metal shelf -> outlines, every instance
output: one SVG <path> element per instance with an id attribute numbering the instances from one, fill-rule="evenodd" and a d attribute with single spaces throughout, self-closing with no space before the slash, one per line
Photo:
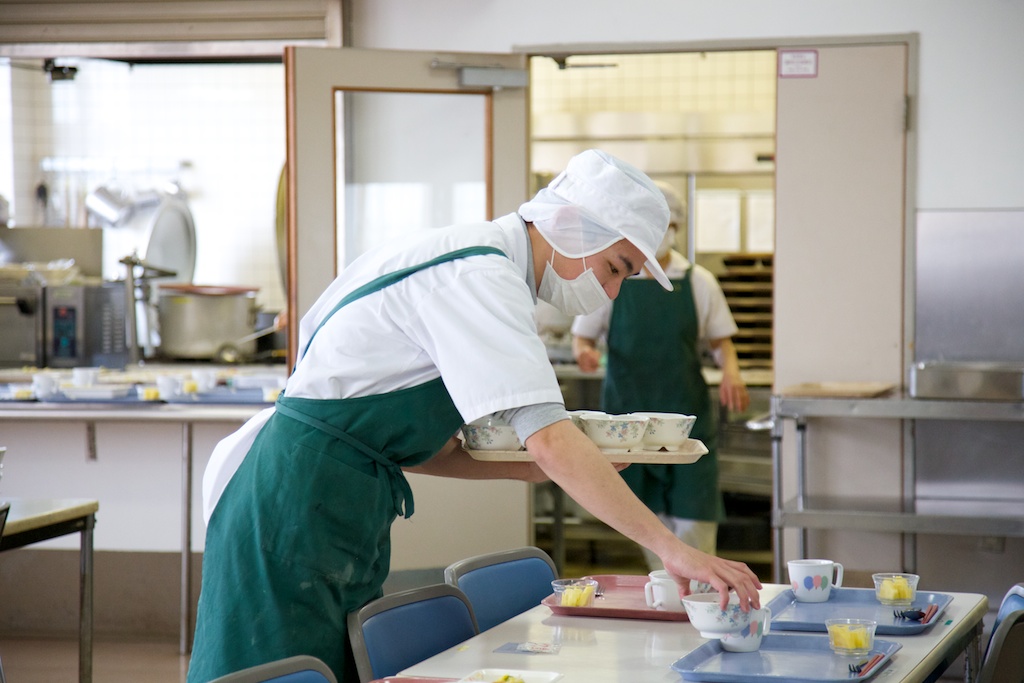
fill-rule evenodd
<path id="1" fill-rule="evenodd" d="M 807 529 L 839 529 L 909 534 L 926 534 L 1024 537 L 1024 500 L 997 501 L 987 500 L 953 501 L 914 498 L 913 487 L 904 487 L 903 499 L 822 497 L 806 496 L 806 431 L 809 419 L 826 418 L 852 418 L 918 420 L 1024 421 L 1024 402 L 1005 402 L 970 400 L 917 399 L 899 393 L 878 398 L 812 398 L 775 395 L 771 397 L 773 470 L 776 474 L 773 484 L 773 520 L 775 580 L 779 580 L 782 563 L 782 531 L 786 528 Z M 784 420 L 794 420 L 797 430 L 797 494 L 783 503 L 781 479 L 781 446 Z M 913 472 L 913 448 L 909 447 L 903 453 L 905 471 Z M 806 532 L 800 535 L 799 553 L 803 556 L 806 550 Z"/>

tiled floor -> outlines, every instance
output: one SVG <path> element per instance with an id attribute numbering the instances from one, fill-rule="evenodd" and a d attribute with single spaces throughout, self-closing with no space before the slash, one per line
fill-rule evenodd
<path id="1" fill-rule="evenodd" d="M 177 641 L 155 642 L 115 642 L 99 640 L 94 642 L 93 679 L 96 683 L 184 683 L 187 671 L 188 657 L 179 655 Z M 78 680 L 78 641 L 74 640 L 5 639 L 0 642 L 0 656 L 8 683 L 72 683 Z"/>

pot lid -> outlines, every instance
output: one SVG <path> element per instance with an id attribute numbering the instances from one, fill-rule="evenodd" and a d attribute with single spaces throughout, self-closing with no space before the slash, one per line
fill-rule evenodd
<path id="1" fill-rule="evenodd" d="M 213 285 L 199 285 L 184 283 L 160 283 L 159 288 L 162 292 L 166 291 L 170 293 L 210 296 L 240 295 L 254 293 L 258 291 L 259 287 L 243 286 Z"/>

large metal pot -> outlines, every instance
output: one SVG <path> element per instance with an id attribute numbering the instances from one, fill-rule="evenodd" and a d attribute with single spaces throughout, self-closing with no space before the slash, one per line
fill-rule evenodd
<path id="1" fill-rule="evenodd" d="M 164 283 L 159 286 L 158 309 L 161 355 L 176 359 L 210 359 L 225 362 L 238 362 L 253 354 L 256 348 L 256 340 L 252 338 L 258 311 L 255 296 L 258 288 L 249 287 L 209 286 L 178 283 Z"/>

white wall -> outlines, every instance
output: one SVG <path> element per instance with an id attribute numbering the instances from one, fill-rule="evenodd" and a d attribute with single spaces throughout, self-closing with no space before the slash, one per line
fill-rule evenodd
<path id="1" fill-rule="evenodd" d="M 353 0 L 352 41 L 354 47 L 395 49 L 506 52 L 521 47 L 559 43 L 654 43 L 759 38 L 823 37 L 915 33 L 920 35 L 918 128 L 917 197 L 910 200 L 921 210 L 1024 207 L 1024 136 L 1020 133 L 1024 114 L 1024 3 L 1011 0 L 899 0 L 836 0 L 826 3 L 814 0 L 692 0 L 649 0 L 641 4 L 607 0 L 564 0 L 556 3 L 537 0 L 431 0 L 423 3 L 404 0 Z"/>

